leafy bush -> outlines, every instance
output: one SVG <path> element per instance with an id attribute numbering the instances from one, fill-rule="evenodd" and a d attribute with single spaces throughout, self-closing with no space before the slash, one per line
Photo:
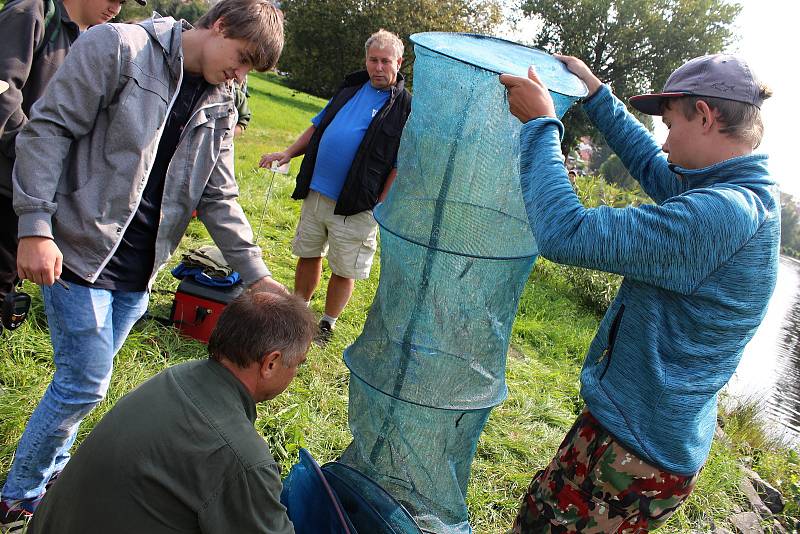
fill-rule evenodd
<path id="1" fill-rule="evenodd" d="M 630 174 L 616 154 L 611 154 L 601 166 L 599 170 L 606 182 L 613 184 L 626 189 L 633 189 L 637 187 L 637 182 Z"/>
<path id="2" fill-rule="evenodd" d="M 116 20 L 124 22 L 134 22 L 143 20 L 149 18 L 154 11 L 163 16 L 170 16 L 176 19 L 183 19 L 193 24 L 210 8 L 210 3 L 206 0 L 148 0 L 147 6 L 141 6 L 136 2 L 126 2 L 123 6 Z"/>
<path id="3" fill-rule="evenodd" d="M 796 450 L 786 447 L 771 449 L 762 454 L 760 460 L 754 467 L 760 476 L 775 486 L 781 493 L 785 500 L 786 506 L 782 513 L 785 524 L 796 527 L 800 521 L 800 455 Z"/>
<path id="4" fill-rule="evenodd" d="M 653 202 L 637 187 L 629 189 L 625 189 L 605 181 L 602 177 L 594 175 L 580 176 L 576 181 L 576 193 L 583 204 L 587 207 L 608 206 L 618 208 L 629 206 L 636 206 Z"/>
<path id="5" fill-rule="evenodd" d="M 571 288 L 577 298 L 587 307 L 599 315 L 603 314 L 613 301 L 621 283 L 622 277 L 614 274 L 577 267 L 558 265 L 558 270 L 565 281 Z"/>

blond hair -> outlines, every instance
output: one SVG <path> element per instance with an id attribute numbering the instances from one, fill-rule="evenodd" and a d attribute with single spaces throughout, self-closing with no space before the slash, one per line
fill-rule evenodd
<path id="1" fill-rule="evenodd" d="M 247 61 L 255 70 L 264 71 L 274 68 L 280 56 L 284 42 L 283 15 L 271 0 L 221 0 L 197 21 L 196 26 L 203 28 L 210 28 L 220 19 L 223 36 L 227 38 L 247 41 L 250 45 L 247 51 Z"/>
<path id="2" fill-rule="evenodd" d="M 365 53 L 368 54 L 371 47 L 376 46 L 379 48 L 393 47 L 397 58 L 402 58 L 404 51 L 404 46 L 402 40 L 395 34 L 386 30 L 381 28 L 370 36 L 365 43 Z"/>

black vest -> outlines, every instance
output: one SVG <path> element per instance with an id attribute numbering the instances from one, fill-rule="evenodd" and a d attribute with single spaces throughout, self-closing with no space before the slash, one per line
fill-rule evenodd
<path id="1" fill-rule="evenodd" d="M 399 147 L 401 134 L 411 108 L 411 94 L 404 89 L 404 77 L 398 72 L 397 84 L 391 88 L 391 95 L 386 103 L 372 120 L 357 151 L 334 209 L 334 214 L 348 216 L 373 208 L 394 165 Z M 360 71 L 348 75 L 331 100 L 325 114 L 310 140 L 296 180 L 296 186 L 291 198 L 304 199 L 308 195 L 315 165 L 320 141 L 325 130 L 339 111 L 369 79 L 367 71 Z"/>

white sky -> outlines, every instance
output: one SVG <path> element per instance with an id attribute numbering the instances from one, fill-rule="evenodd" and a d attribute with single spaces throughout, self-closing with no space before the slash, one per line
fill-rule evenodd
<path id="1" fill-rule="evenodd" d="M 800 200 L 800 153 L 800 129 L 798 123 L 800 116 L 800 73 L 796 72 L 800 61 L 798 44 L 800 13 L 800 3 L 796 0 L 744 0 L 740 2 L 744 7 L 738 21 L 740 41 L 733 50 L 743 55 L 761 79 L 773 89 L 774 96 L 767 100 L 762 107 L 762 115 L 765 125 L 765 136 L 759 150 L 770 155 L 770 172 L 781 185 L 782 190 L 794 196 L 796 200 Z"/>
<path id="2" fill-rule="evenodd" d="M 734 31 L 741 39 L 729 50 L 743 55 L 759 77 L 773 89 L 773 97 L 766 101 L 761 109 L 765 127 L 765 136 L 758 150 L 769 154 L 771 175 L 780 183 L 782 190 L 794 196 L 800 202 L 800 93 L 800 73 L 797 67 L 800 63 L 800 25 L 800 0 L 738 0 L 743 9 L 735 24 Z M 537 25 L 531 19 L 521 21 L 516 29 L 502 28 L 500 33 L 510 39 L 524 42 L 532 40 Z M 656 120 L 656 136 L 662 141 L 666 136 L 666 131 L 661 125 L 660 120 Z"/>

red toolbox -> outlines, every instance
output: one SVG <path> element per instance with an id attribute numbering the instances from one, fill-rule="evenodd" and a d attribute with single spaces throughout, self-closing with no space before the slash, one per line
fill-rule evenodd
<path id="1" fill-rule="evenodd" d="M 184 278 L 180 283 L 175 294 L 170 318 L 174 325 L 185 335 L 207 344 L 212 331 L 217 322 L 224 307 L 245 289 L 242 283 L 229 287 L 212 287 L 203 285 L 190 278 Z"/>

